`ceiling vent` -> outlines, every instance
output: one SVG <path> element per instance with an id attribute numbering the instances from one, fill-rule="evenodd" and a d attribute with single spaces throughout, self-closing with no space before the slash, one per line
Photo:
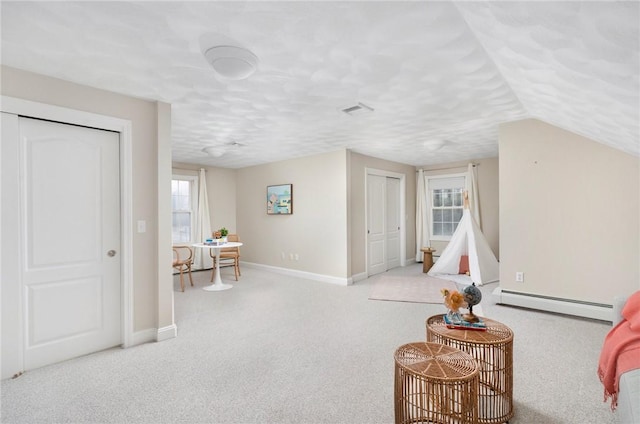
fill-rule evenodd
<path id="1" fill-rule="evenodd" d="M 352 116 L 356 116 L 370 113 L 374 111 L 374 109 L 360 102 L 359 101 L 356 105 L 345 108 L 341 111 L 347 114 Z"/>

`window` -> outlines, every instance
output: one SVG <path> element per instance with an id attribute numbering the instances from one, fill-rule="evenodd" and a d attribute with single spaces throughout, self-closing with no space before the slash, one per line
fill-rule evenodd
<path id="1" fill-rule="evenodd" d="M 432 198 L 433 204 L 432 210 L 433 236 L 451 236 L 454 232 L 462 216 L 463 209 L 462 206 L 462 189 L 438 189 L 432 191 Z"/>
<path id="2" fill-rule="evenodd" d="M 429 201 L 430 205 L 431 225 L 431 231 L 432 239 L 439 240 L 449 240 L 455 231 L 463 214 L 463 195 L 465 184 L 465 176 L 445 176 L 429 178 L 428 183 L 430 196 Z"/>
<path id="3" fill-rule="evenodd" d="M 173 176 L 171 193 L 172 197 L 172 241 L 174 244 L 179 243 L 190 243 L 193 239 L 193 234 L 195 230 L 195 216 L 197 197 L 197 181 L 195 176 Z"/>

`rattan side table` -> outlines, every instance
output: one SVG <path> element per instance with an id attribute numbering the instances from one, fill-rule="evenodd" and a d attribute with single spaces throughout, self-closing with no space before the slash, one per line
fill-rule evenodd
<path id="1" fill-rule="evenodd" d="M 477 398 L 479 379 L 479 365 L 471 356 L 458 349 L 435 343 L 416 342 L 400 346 L 395 353 L 395 372 L 394 395 L 395 424 L 399 424 L 436 422 L 442 424 L 478 423 Z"/>
<path id="2" fill-rule="evenodd" d="M 426 320 L 426 338 L 427 342 L 441 343 L 461 350 L 469 354 L 477 360 L 479 365 L 478 418 L 480 423 L 487 424 L 505 423 L 514 416 L 513 403 L 513 332 L 505 325 L 492 319 L 482 318 L 488 330 L 484 331 L 457 329 L 450 329 L 445 326 L 443 315 L 435 315 Z"/>

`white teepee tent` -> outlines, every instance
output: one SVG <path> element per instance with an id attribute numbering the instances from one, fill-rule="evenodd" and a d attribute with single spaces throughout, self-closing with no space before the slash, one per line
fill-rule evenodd
<path id="1" fill-rule="evenodd" d="M 473 218 L 467 206 L 465 206 L 462 217 L 449 243 L 436 262 L 427 274 L 434 276 L 446 274 L 459 274 L 461 256 L 468 255 L 468 262 L 469 272 L 472 282 L 479 286 L 488 283 L 494 282 L 499 280 L 499 264 L 485 237 L 482 233 L 478 225 Z"/>

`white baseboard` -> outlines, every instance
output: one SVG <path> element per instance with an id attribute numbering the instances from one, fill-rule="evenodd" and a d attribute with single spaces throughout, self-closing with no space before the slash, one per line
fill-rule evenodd
<path id="1" fill-rule="evenodd" d="M 510 291 L 506 291 L 498 287 L 492 292 L 492 296 L 498 304 L 510 305 L 563 314 L 583 317 L 606 321 L 612 321 L 613 315 L 613 310 L 611 305 L 593 303 L 538 295 L 521 292 Z"/>
<path id="2" fill-rule="evenodd" d="M 155 328 L 147 329 L 133 333 L 131 343 L 125 347 L 130 347 L 145 343 L 147 343 L 156 341 L 156 334 L 157 330 Z"/>
<path id="3" fill-rule="evenodd" d="M 122 347 L 130 347 L 146 343 L 156 342 L 160 342 L 166 340 L 177 337 L 177 327 L 174 323 L 172 325 L 160 328 L 161 329 L 151 328 L 143 330 L 133 333 L 131 343 L 127 346 Z"/>
<path id="4" fill-rule="evenodd" d="M 357 274 L 356 274 L 352 276 L 352 280 L 354 283 L 360 281 L 365 280 L 369 277 L 368 276 L 366 272 L 361 273 Z"/>
<path id="5" fill-rule="evenodd" d="M 157 331 L 155 341 L 159 342 L 173 338 L 177 337 L 177 327 L 174 323 L 172 325 L 160 328 Z"/>
<path id="6" fill-rule="evenodd" d="M 268 270 L 274 272 L 286 275 L 317 281 L 346 286 L 353 284 L 353 278 L 343 278 L 331 276 L 284 268 L 248 262 L 242 262 L 242 266 L 246 266 L 251 268 Z"/>

